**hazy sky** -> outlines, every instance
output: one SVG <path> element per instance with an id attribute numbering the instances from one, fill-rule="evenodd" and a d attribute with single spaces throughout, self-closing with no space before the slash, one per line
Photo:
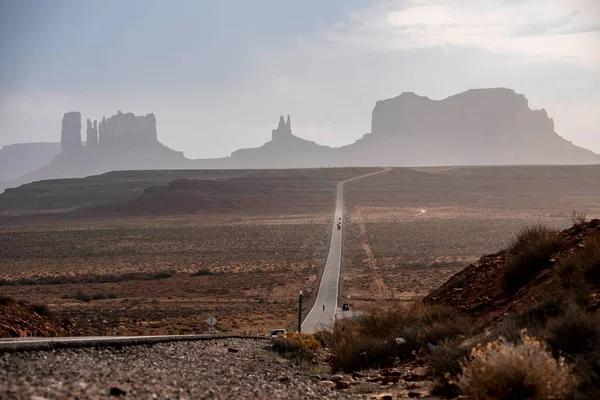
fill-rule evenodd
<path id="1" fill-rule="evenodd" d="M 290 114 L 294 134 L 323 144 L 337 146 L 350 143 L 370 130 L 370 116 L 376 101 L 411 91 L 437 100 L 474 87 L 509 87 L 526 95 L 532 108 L 545 108 L 554 119 L 558 134 L 600 154 L 600 0 L 297 0 L 0 0 L 0 146 L 16 142 L 59 141 L 62 113 L 75 110 L 92 119 L 115 114 L 117 110 L 139 114 L 156 113 L 160 141 L 190 157 L 223 157 L 238 148 L 258 146 L 268 140 L 280 114 Z"/>

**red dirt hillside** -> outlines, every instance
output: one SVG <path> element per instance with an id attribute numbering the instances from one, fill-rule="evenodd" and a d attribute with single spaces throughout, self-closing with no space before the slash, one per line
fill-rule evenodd
<path id="1" fill-rule="evenodd" d="M 0 297 L 0 337 L 29 337 L 33 336 L 42 337 L 73 336 L 82 335 L 74 327 L 68 319 L 61 320 L 51 315 L 45 307 L 39 305 L 38 307 L 16 302 L 10 298 Z"/>
<path id="2" fill-rule="evenodd" d="M 506 271 L 506 266 L 511 256 L 507 250 L 503 250 L 495 254 L 484 256 L 476 263 L 469 266 L 449 279 L 445 284 L 433 291 L 424 299 L 425 303 L 448 305 L 465 312 L 475 318 L 480 326 L 487 326 L 506 314 L 511 314 L 538 303 L 551 295 L 557 276 L 555 272 L 557 264 L 566 257 L 583 250 L 589 241 L 600 239 L 600 220 L 596 219 L 589 222 L 576 225 L 559 233 L 559 250 L 549 259 L 550 267 L 541 271 L 530 281 L 513 294 L 507 293 L 504 286 Z M 594 282 L 592 289 L 592 308 L 598 308 L 599 302 L 600 287 L 599 282 Z"/>

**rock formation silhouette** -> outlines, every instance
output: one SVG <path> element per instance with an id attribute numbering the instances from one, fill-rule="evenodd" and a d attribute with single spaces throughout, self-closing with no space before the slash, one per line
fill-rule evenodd
<path id="1" fill-rule="evenodd" d="M 353 157 L 362 165 L 371 165 L 375 159 L 390 165 L 465 165 L 538 164 L 580 164 L 600 161 L 599 156 L 590 151 L 574 145 L 561 137 L 554 131 L 554 123 L 544 110 L 530 110 L 526 97 L 512 90 L 504 88 L 487 89 L 474 89 L 437 101 L 411 93 L 404 93 L 397 97 L 377 102 L 372 114 L 371 132 L 353 144 L 345 147 L 342 151 Z"/>
<path id="2" fill-rule="evenodd" d="M 156 169 L 183 168 L 187 166 L 189 162 L 182 153 L 170 149 L 160 143 L 157 138 L 156 121 L 154 114 L 149 114 L 145 116 L 136 116 L 132 113 L 124 113 L 120 112 L 108 118 L 103 117 L 99 125 L 88 118 L 86 133 L 87 141 L 86 146 L 82 146 L 81 137 L 81 114 L 77 112 L 71 112 L 64 114 L 61 138 L 62 152 L 48 165 L 23 177 L 23 182 L 30 182 L 35 180 L 70 177 L 79 177 L 107 172 L 112 170 L 139 169 Z"/>
<path id="3" fill-rule="evenodd" d="M 270 141 L 259 147 L 235 150 L 229 157 L 200 160 L 188 160 L 183 155 L 159 143 L 154 113 L 143 116 L 120 112 L 108 118 L 103 117 L 99 124 L 87 122 L 87 146 L 81 147 L 81 115 L 77 112 L 66 113 L 63 118 L 61 138 L 62 153 L 47 166 L 26 176 L 22 181 L 91 175 L 118 169 L 180 169 L 277 168 L 363 166 L 406 166 L 542 164 L 585 164 L 600 163 L 599 156 L 564 139 L 555 132 L 554 122 L 544 109 L 532 111 L 525 96 L 507 88 L 472 89 L 442 100 L 434 100 L 412 93 L 403 93 L 397 97 L 377 102 L 372 112 L 371 132 L 351 144 L 338 148 L 326 147 L 293 135 L 289 114 L 286 119 L 281 115 Z"/>
<path id="4" fill-rule="evenodd" d="M 78 152 L 82 148 L 81 135 L 81 114 L 78 112 L 71 112 L 64 114 L 62 122 L 61 140 L 62 154 L 73 154 Z"/>
<path id="5" fill-rule="evenodd" d="M 285 140 L 287 137 L 288 139 L 292 136 L 291 124 L 289 115 L 287 115 L 287 121 L 284 122 L 283 116 L 280 116 L 278 127 L 272 131 L 272 140 Z"/>
<path id="6" fill-rule="evenodd" d="M 57 156 L 61 153 L 61 143 L 26 143 L 14 144 L 5 146 L 0 149 L 0 181 L 14 181 L 29 173 L 33 172 L 47 165 Z"/>
<path id="7" fill-rule="evenodd" d="M 96 122 L 95 120 L 93 126 L 90 120 L 91 119 L 87 119 L 87 128 L 86 133 L 87 135 L 86 146 L 90 148 L 94 148 L 98 146 L 97 120 Z"/>

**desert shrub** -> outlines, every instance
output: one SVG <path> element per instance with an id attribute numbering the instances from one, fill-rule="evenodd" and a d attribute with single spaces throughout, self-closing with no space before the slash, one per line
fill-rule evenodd
<path id="1" fill-rule="evenodd" d="M 99 293 L 90 295 L 82 292 L 77 292 L 74 296 L 70 297 L 83 302 L 89 302 L 95 300 L 114 299 L 118 297 L 114 294 Z"/>
<path id="2" fill-rule="evenodd" d="M 288 334 L 276 337 L 272 339 L 271 347 L 273 351 L 290 358 L 299 358 L 303 359 L 312 357 L 317 350 L 321 348 L 321 344 L 315 339 L 313 335 L 302 333 L 288 333 Z"/>
<path id="3" fill-rule="evenodd" d="M 41 304 L 34 304 L 36 305 L 32 305 L 32 310 L 37 314 L 41 316 L 45 316 L 51 318 L 52 318 L 56 315 L 48 308 L 48 306 Z"/>
<path id="4" fill-rule="evenodd" d="M 567 304 L 562 300 L 552 297 L 551 297 L 516 314 L 513 318 L 516 325 L 519 329 L 515 329 L 517 336 L 520 329 L 526 328 L 529 331 L 545 328 L 549 320 L 564 314 L 566 310 Z M 503 337 L 510 337 L 507 335 Z"/>
<path id="5" fill-rule="evenodd" d="M 573 223 L 573 225 L 577 226 L 578 225 L 582 225 L 586 223 L 587 221 L 587 214 L 585 211 L 581 211 L 573 210 L 571 214 L 571 219 Z"/>
<path id="6" fill-rule="evenodd" d="M 583 306 L 590 302 L 590 287 L 597 286 L 600 281 L 600 237 L 598 236 L 586 242 L 583 248 L 571 255 L 563 259 L 557 264 L 556 271 L 561 288 L 569 290 L 575 300 Z"/>
<path id="7" fill-rule="evenodd" d="M 571 306 L 565 314 L 550 320 L 546 326 L 547 342 L 556 354 L 564 353 L 572 357 L 588 352 L 596 346 L 600 341 L 600 314 L 587 312 L 579 307 Z"/>
<path id="8" fill-rule="evenodd" d="M 201 269 L 191 274 L 192 277 L 205 276 L 209 276 L 214 274 L 209 270 L 207 269 Z"/>
<path id="9" fill-rule="evenodd" d="M 505 266 L 503 285 L 505 292 L 513 294 L 532 280 L 541 271 L 552 266 L 551 257 L 560 249 L 561 241 L 557 231 L 553 230 L 542 225 L 534 225 L 523 229 L 512 242 L 508 250 L 510 255 Z"/>
<path id="10" fill-rule="evenodd" d="M 321 347 L 328 347 L 331 342 L 331 336 L 332 336 L 330 331 L 321 330 L 316 332 L 313 335 L 316 340 L 321 344 Z"/>
<path id="11" fill-rule="evenodd" d="M 5 306 L 10 305 L 15 303 L 15 300 L 9 297 L 3 296 L 0 295 L 0 305 Z"/>
<path id="12" fill-rule="evenodd" d="M 168 271 L 162 271 L 153 273 L 140 272 L 106 275 L 54 276 L 45 276 L 29 278 L 22 278 L 10 280 L 4 279 L 0 279 L 0 286 L 24 286 L 47 285 L 74 284 L 81 284 L 112 283 L 130 281 L 157 280 L 172 277 L 175 273 Z"/>
<path id="13" fill-rule="evenodd" d="M 459 390 L 456 381 L 457 376 L 461 373 L 461 361 L 467 358 L 470 353 L 470 347 L 461 346 L 461 340 L 445 340 L 433 351 L 427 356 L 427 364 L 431 369 L 434 380 L 434 387 L 432 391 L 432 395 L 454 398 L 459 395 Z"/>
<path id="14" fill-rule="evenodd" d="M 404 360 L 411 358 L 417 353 L 426 349 L 429 344 L 436 344 L 444 340 L 463 335 L 469 331 L 470 324 L 468 318 L 451 308 L 442 306 L 427 305 L 419 303 L 408 307 L 401 304 L 392 303 L 387 305 L 372 309 L 359 320 L 339 320 L 334 323 L 329 346 L 333 355 L 333 368 L 349 371 L 372 367 L 391 365 L 397 358 Z M 404 339 L 397 342 L 399 338 Z"/>
<path id="15" fill-rule="evenodd" d="M 493 399 L 546 399 L 555 398 L 562 399 L 571 397 L 575 390 L 576 382 L 572 374 L 571 369 L 562 358 L 558 359 L 553 358 L 542 343 L 524 334 L 521 344 L 514 344 L 502 339 L 488 343 L 484 346 L 480 345 L 472 349 L 471 355 L 461 364 L 462 372 L 457 383 L 461 392 L 468 397 L 482 400 Z"/>

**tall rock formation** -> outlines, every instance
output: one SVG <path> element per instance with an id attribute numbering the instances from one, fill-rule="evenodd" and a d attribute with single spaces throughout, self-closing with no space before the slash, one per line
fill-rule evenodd
<path id="1" fill-rule="evenodd" d="M 276 129 L 272 131 L 272 140 L 279 140 L 292 137 L 292 132 L 291 128 L 290 115 L 287 116 L 287 121 L 284 121 L 284 117 L 280 116 L 278 125 Z"/>
<path id="2" fill-rule="evenodd" d="M 67 155 L 76 153 L 82 148 L 81 133 L 81 116 L 80 112 L 69 112 L 64 114 L 62 122 L 61 141 L 62 153 Z"/>
<path id="3" fill-rule="evenodd" d="M 99 146 L 104 147 L 108 144 L 108 141 L 106 128 L 107 122 L 106 117 L 103 117 L 102 121 L 99 124 L 98 130 L 99 132 Z"/>
<path id="4" fill-rule="evenodd" d="M 110 144 L 114 144 L 126 142 L 131 143 L 153 143 L 157 142 L 156 120 L 155 115 L 151 113 L 144 116 L 136 116 L 132 113 L 123 113 L 119 110 L 117 114 L 107 119 L 103 118 L 106 142 Z"/>
<path id="5" fill-rule="evenodd" d="M 89 148 L 94 148 L 98 146 L 98 140 L 97 131 L 90 120 L 91 119 L 87 119 L 87 120 L 86 139 L 87 137 L 86 146 Z M 95 120 L 94 125 L 96 125 L 96 121 Z"/>
<path id="6" fill-rule="evenodd" d="M 93 125 L 94 136 L 96 140 L 96 145 L 97 147 L 99 142 L 98 137 L 98 124 L 97 120 L 94 120 Z"/>

